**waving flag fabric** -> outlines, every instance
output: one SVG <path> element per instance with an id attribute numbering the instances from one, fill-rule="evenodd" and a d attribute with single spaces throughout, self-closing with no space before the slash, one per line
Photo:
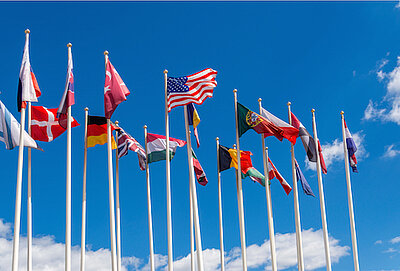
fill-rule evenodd
<path id="1" fill-rule="evenodd" d="M 57 108 L 49 109 L 43 106 L 31 106 L 31 134 L 32 138 L 39 141 L 50 142 L 67 130 L 59 124 L 59 119 L 56 117 L 57 113 Z M 79 126 L 79 124 L 73 117 L 71 127 Z"/>
<path id="2" fill-rule="evenodd" d="M 345 128 L 346 142 L 348 153 L 349 160 L 352 171 L 358 173 L 357 164 L 357 160 L 355 154 L 355 153 L 357 150 L 356 144 L 355 143 L 349 130 L 345 121 L 344 122 Z"/>
<path id="3" fill-rule="evenodd" d="M 107 120 L 105 117 L 99 116 L 90 116 L 89 114 L 88 118 L 87 135 L 87 147 L 93 147 L 96 145 L 102 145 L 106 143 L 107 143 Z M 117 147 L 116 143 L 113 136 L 111 136 L 112 144 L 112 149 L 116 149 Z M 118 128 L 112 124 L 111 125 L 111 130 L 119 129 Z"/>
<path id="4" fill-rule="evenodd" d="M 277 178 L 287 195 L 291 192 L 292 188 L 291 187 L 287 182 L 276 168 L 272 162 L 270 158 L 268 158 L 269 165 L 268 170 L 269 168 L 269 179 L 272 180 L 273 178 Z"/>
<path id="5" fill-rule="evenodd" d="M 68 54 L 68 61 L 67 76 L 65 88 L 59 107 L 57 111 L 57 117 L 60 124 L 63 128 L 67 128 L 67 113 L 68 107 L 72 106 L 75 102 L 74 95 L 74 82 L 73 67 L 72 54 Z"/>
<path id="6" fill-rule="evenodd" d="M 197 146 L 199 149 L 200 145 L 198 133 L 197 127 L 200 122 L 200 118 L 195 107 L 193 103 L 189 103 L 191 104 L 186 105 L 188 114 L 189 125 L 192 125 L 193 127 L 194 134 L 196 138 Z"/>
<path id="7" fill-rule="evenodd" d="M 282 141 L 284 137 L 285 138 L 291 142 L 294 145 L 299 134 L 299 132 L 298 128 L 294 127 L 293 126 L 278 118 L 263 108 L 261 108 L 261 115 L 265 118 L 270 121 L 278 127 L 282 129 L 283 132 L 280 134 L 264 133 L 264 137 L 273 136 L 277 137 L 280 141 Z"/>
<path id="8" fill-rule="evenodd" d="M 308 195 L 315 197 L 315 196 L 312 190 L 304 176 L 296 160 L 295 159 L 295 164 L 296 174 L 297 180 L 301 182 L 302 188 L 305 194 Z"/>
<path id="9" fill-rule="evenodd" d="M 213 93 L 213 89 L 217 86 L 216 77 L 217 73 L 218 72 L 210 68 L 207 68 L 195 74 L 183 77 L 167 77 L 167 94 L 168 112 L 170 112 L 172 108 L 179 106 L 187 105 L 191 103 L 202 104 L 207 97 L 212 97 Z"/>
<path id="10" fill-rule="evenodd" d="M 208 181 L 205 173 L 197 157 L 192 148 L 192 151 L 193 165 L 197 181 L 198 181 L 198 183 L 204 186 L 208 183 Z"/>
<path id="11" fill-rule="evenodd" d="M 27 37 L 25 44 L 22 62 L 20 71 L 18 88 L 17 101 L 18 111 L 20 112 L 22 108 L 26 108 L 26 102 L 37 102 L 37 99 L 41 94 L 37 81 L 30 64 L 29 53 L 29 40 Z"/>
<path id="12" fill-rule="evenodd" d="M 138 142 L 138 141 L 128 134 L 120 127 L 117 131 L 118 137 L 117 142 L 118 140 L 118 157 L 120 158 L 128 154 L 128 150 L 130 150 L 136 152 L 138 156 L 139 164 L 141 170 L 145 170 L 146 157 L 145 150 Z"/>
<path id="13" fill-rule="evenodd" d="M 157 162 L 157 161 L 166 160 L 166 137 L 162 135 L 160 135 L 148 133 L 147 136 L 148 163 Z M 169 141 L 169 148 L 170 162 L 175 154 L 177 147 L 183 147 L 186 143 L 187 142 L 179 139 L 171 138 L 170 136 Z"/>
<path id="14" fill-rule="evenodd" d="M 110 120 L 112 114 L 120 103 L 128 99 L 126 97 L 131 93 L 126 86 L 122 79 L 109 60 L 106 67 L 106 74 L 104 91 L 104 95 L 105 117 Z"/>
<path id="15" fill-rule="evenodd" d="M 19 146 L 20 134 L 20 124 L 8 110 L 0 100 L 0 141 L 4 142 L 6 146 L 6 149 L 11 150 L 15 147 Z M 25 130 L 24 133 L 24 147 L 29 147 L 37 149 L 42 150 L 34 140 Z"/>

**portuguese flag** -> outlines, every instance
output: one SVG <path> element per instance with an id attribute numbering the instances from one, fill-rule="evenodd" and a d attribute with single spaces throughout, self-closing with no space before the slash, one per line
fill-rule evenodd
<path id="1" fill-rule="evenodd" d="M 148 161 L 148 163 L 157 162 L 157 161 L 166 160 L 166 137 L 162 135 L 160 135 L 148 133 L 147 136 Z M 179 139 L 171 138 L 170 136 L 169 141 L 169 149 L 170 160 L 173 160 L 172 159 L 175 154 L 177 147 L 183 147 L 186 143 L 187 142 Z"/>
<path id="2" fill-rule="evenodd" d="M 252 129 L 260 134 L 270 134 L 274 135 L 278 137 L 282 137 L 284 133 L 282 129 L 270 121 L 256 113 L 250 110 L 238 102 L 237 104 L 238 127 L 239 133 L 240 138 L 247 130 Z"/>
<path id="3" fill-rule="evenodd" d="M 87 147 L 93 147 L 98 144 L 101 145 L 107 143 L 107 120 L 105 117 L 99 116 L 88 116 L 87 137 Z M 117 147 L 116 143 L 113 136 L 112 137 L 112 149 L 116 149 Z M 112 124 L 111 125 L 111 131 L 115 130 L 116 127 Z"/>

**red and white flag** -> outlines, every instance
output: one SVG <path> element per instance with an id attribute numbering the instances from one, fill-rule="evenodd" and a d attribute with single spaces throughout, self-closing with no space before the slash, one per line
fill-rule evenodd
<path id="1" fill-rule="evenodd" d="M 104 93 L 105 118 L 110 119 L 113 113 L 119 104 L 127 99 L 126 97 L 131 93 L 126 86 L 122 79 L 114 67 L 108 59 L 106 69 L 106 73 Z"/>
<path id="2" fill-rule="evenodd" d="M 292 188 L 286 181 L 276 168 L 270 159 L 268 157 L 269 163 L 269 168 L 268 166 L 269 172 L 269 180 L 271 180 L 276 177 L 279 181 L 285 191 L 288 196 L 292 189 Z"/>
<path id="3" fill-rule="evenodd" d="M 40 141 L 49 142 L 53 140 L 64 132 L 67 130 L 62 127 L 59 123 L 57 116 L 57 108 L 48 109 L 48 108 L 41 106 L 31 106 L 31 135 L 33 139 Z M 79 124 L 73 117 L 72 120 L 71 127 L 79 126 Z"/>
<path id="4" fill-rule="evenodd" d="M 291 125 L 280 119 L 275 116 L 263 108 L 261 108 L 261 116 L 272 122 L 274 124 L 283 130 L 283 132 L 281 135 L 271 134 L 264 133 L 264 137 L 272 136 L 273 135 L 276 137 L 281 141 L 285 138 L 288 140 L 294 145 L 299 134 L 299 130 Z"/>

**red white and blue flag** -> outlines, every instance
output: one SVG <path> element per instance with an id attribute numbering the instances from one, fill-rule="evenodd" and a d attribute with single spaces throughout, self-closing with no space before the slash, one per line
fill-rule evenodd
<path id="1" fill-rule="evenodd" d="M 128 134 L 120 127 L 117 131 L 118 137 L 117 142 L 118 140 L 118 157 L 120 158 L 128 154 L 128 150 L 131 150 L 137 153 L 139 161 L 139 165 L 141 170 L 145 170 L 146 156 L 144 148 L 138 143 L 138 141 Z"/>
<path id="2" fill-rule="evenodd" d="M 357 151 L 357 148 L 355 143 L 349 130 L 345 121 L 344 122 L 345 129 L 346 143 L 348 154 L 350 165 L 352 167 L 352 171 L 358 173 L 357 166 L 357 160 L 355 156 L 355 152 Z"/>
<path id="3" fill-rule="evenodd" d="M 213 97 L 213 90 L 217 85 L 216 79 L 217 71 L 210 68 L 208 68 L 203 70 L 192 75 L 187 76 L 183 77 L 167 77 L 167 94 L 168 112 L 170 112 L 172 108 L 179 106 L 187 105 L 191 103 L 201 104 L 209 97 Z"/>
<path id="4" fill-rule="evenodd" d="M 66 83 L 65 88 L 59 107 L 57 111 L 57 116 L 59 123 L 63 128 L 67 128 L 67 113 L 68 107 L 72 106 L 75 102 L 74 97 L 74 79 L 73 70 L 72 53 L 68 55 L 68 66 Z"/>

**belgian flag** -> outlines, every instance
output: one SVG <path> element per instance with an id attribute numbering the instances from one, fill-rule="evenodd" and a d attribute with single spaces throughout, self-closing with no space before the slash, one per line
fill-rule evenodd
<path id="1" fill-rule="evenodd" d="M 105 117 L 99 116 L 88 116 L 87 138 L 87 147 L 93 147 L 98 144 L 101 145 L 107 143 L 107 120 Z M 112 137 L 112 149 L 116 149 L 117 147 L 116 143 L 113 136 Z M 116 128 L 112 123 L 111 125 L 111 129 L 112 131 L 116 129 Z"/>

